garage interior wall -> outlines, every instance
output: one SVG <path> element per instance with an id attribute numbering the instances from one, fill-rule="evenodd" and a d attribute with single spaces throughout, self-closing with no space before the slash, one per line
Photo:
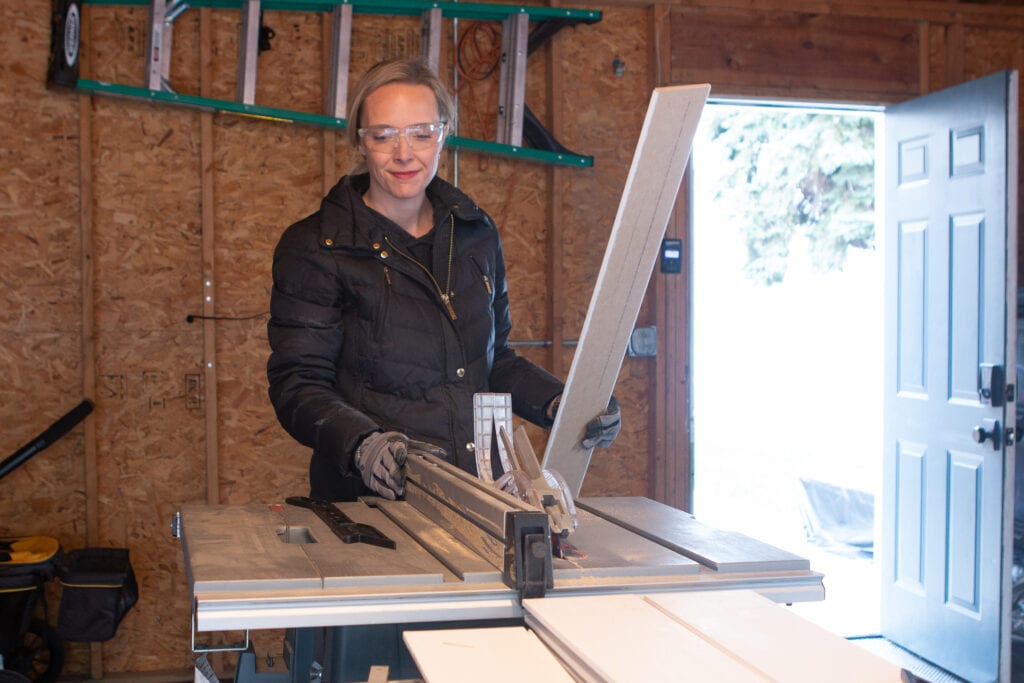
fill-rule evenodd
<path id="1" fill-rule="evenodd" d="M 271 502 L 306 493 L 308 452 L 280 429 L 267 400 L 265 370 L 271 253 L 284 227 L 317 209 L 321 196 L 355 161 L 342 132 L 45 89 L 50 42 L 50 5 L 0 1 L 0 159 L 0 250 L 1 456 L 14 451 L 87 396 L 96 409 L 82 425 L 0 481 L 0 536 L 49 535 L 68 550 L 89 546 L 128 547 L 140 586 L 140 601 L 106 644 L 69 644 L 65 674 L 149 672 L 190 668 L 189 595 L 180 545 L 170 534 L 171 517 L 183 503 Z M 458 184 L 494 217 L 502 233 L 508 265 L 515 341 L 542 342 L 518 350 L 564 378 L 584 319 L 651 89 L 658 84 L 711 82 L 712 94 L 893 103 L 1004 68 L 1024 69 L 1024 9 L 1007 5 L 920 0 L 894 3 L 797 1 L 693 1 L 659 5 L 622 1 L 561 4 L 602 10 L 601 22 L 564 29 L 529 59 L 526 103 L 568 149 L 595 157 L 592 169 L 563 168 L 470 153 L 458 155 Z M 658 327 L 658 357 L 625 359 L 615 392 L 623 408 L 624 431 L 613 447 L 595 455 L 582 494 L 649 497 L 688 508 L 690 477 L 687 390 L 687 277 L 655 274 L 637 324 Z M 322 102 L 330 28 L 326 13 L 267 11 L 263 21 L 275 31 L 271 49 L 260 55 L 256 103 L 317 113 Z M 238 11 L 193 8 L 176 21 L 170 81 L 180 93 L 234 99 Z M 149 15 L 143 6 L 84 6 L 82 76 L 142 86 Z M 383 58 L 418 51 L 419 21 L 410 18 L 355 15 L 352 74 Z M 497 76 L 461 86 L 461 136 L 493 139 L 497 97 Z M 686 240 L 688 212 L 683 192 L 669 232 Z M 451 79 L 451 24 L 446 22 L 442 75 Z M 446 151 L 440 174 L 451 180 L 456 159 Z M 530 428 L 534 448 L 543 451 L 544 432 Z"/>

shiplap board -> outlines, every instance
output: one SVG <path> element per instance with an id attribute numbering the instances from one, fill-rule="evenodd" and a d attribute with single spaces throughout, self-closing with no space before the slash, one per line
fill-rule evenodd
<path id="1" fill-rule="evenodd" d="M 524 600 L 527 625 L 570 666 L 580 680 L 625 683 L 647 681 L 785 681 L 789 683 L 817 683 L 824 680 L 843 683 L 898 683 L 901 679 L 901 668 L 821 628 L 752 591 L 704 591 L 700 592 L 581 596 Z"/>
<path id="2" fill-rule="evenodd" d="M 425 683 L 521 683 L 526 680 L 548 683 L 573 683 L 574 678 L 569 675 L 551 651 L 527 629 L 518 626 L 506 627 L 420 631 L 404 631 L 403 638 L 412 655 Z"/>
<path id="3" fill-rule="evenodd" d="M 705 525 L 688 513 L 652 500 L 640 497 L 596 497 L 577 500 L 578 508 L 614 522 L 646 538 L 658 543 L 721 573 L 761 571 L 810 570 L 810 564 L 807 559 L 742 534 Z"/>
<path id="4" fill-rule="evenodd" d="M 617 380 L 632 329 L 636 321 L 685 170 L 693 137 L 711 86 L 703 84 L 657 88 L 653 91 L 580 337 L 567 380 L 561 403 L 549 436 L 542 465 L 562 475 L 574 496 L 579 494 L 592 452 L 580 443 L 588 421 L 605 410 Z"/>
<path id="5" fill-rule="evenodd" d="M 563 558 L 555 557 L 553 561 L 554 578 L 557 587 L 562 581 L 591 577 L 624 577 L 697 575 L 701 569 L 698 563 L 672 550 L 629 531 L 585 510 L 578 510 L 579 528 L 569 536 L 568 542 L 575 549 Z"/>
<path id="6" fill-rule="evenodd" d="M 640 595 L 617 594 L 598 596 L 551 597 L 525 600 L 526 623 L 582 680 L 590 682 L 640 683 L 678 681 L 728 681 L 732 683 L 764 683 L 770 680 L 748 664 L 724 651 L 714 643 L 667 616 Z"/>
<path id="7" fill-rule="evenodd" d="M 714 591 L 708 592 L 653 594 L 644 597 L 647 601 L 745 661 L 753 663 L 774 680 L 798 683 L 817 683 L 824 679 L 832 683 L 898 683 L 901 679 L 901 669 L 890 662 L 820 627 L 753 591 Z"/>

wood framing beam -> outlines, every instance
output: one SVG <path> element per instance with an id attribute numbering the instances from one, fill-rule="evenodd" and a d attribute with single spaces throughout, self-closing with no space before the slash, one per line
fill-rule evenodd
<path id="1" fill-rule="evenodd" d="M 568 190 L 564 171 L 553 165 L 548 172 L 548 195 L 547 214 L 548 236 L 548 296 L 546 301 L 549 333 L 551 341 L 549 370 L 557 377 L 564 377 L 564 336 L 563 331 L 564 297 L 557 294 L 563 291 L 564 283 L 563 271 L 564 243 L 562 226 L 565 222 L 562 199 Z M 547 79 L 547 100 L 549 104 L 549 130 L 557 137 L 561 130 L 563 117 L 562 102 L 562 51 L 559 40 L 547 41 L 548 58 Z M 558 6 L 558 0 L 551 0 L 550 6 Z"/>
<path id="2" fill-rule="evenodd" d="M 656 394 L 660 399 L 656 413 L 658 441 L 654 450 L 653 465 L 657 476 L 650 497 L 678 509 L 692 511 L 692 471 L 690 423 L 690 384 L 689 380 L 691 301 L 689 287 L 692 279 L 690 258 L 684 258 L 683 272 L 660 279 L 658 315 L 662 322 L 659 326 L 657 382 Z M 687 169 L 666 233 L 683 241 L 683 255 L 692 253 L 690 198 L 693 172 Z"/>
<path id="3" fill-rule="evenodd" d="M 80 231 L 81 302 L 81 336 L 82 388 L 84 396 L 96 398 L 95 262 L 94 253 L 93 206 L 92 103 L 92 96 L 80 95 L 78 99 L 80 199 L 79 213 Z M 86 529 L 86 545 L 94 547 L 100 544 L 97 440 L 95 416 L 84 421 L 84 447 L 85 453 L 84 474 Z M 89 652 L 90 675 L 94 679 L 101 679 L 103 675 L 102 643 L 90 643 Z M 90 12 L 83 12 L 80 28 L 80 45 L 87 46 L 91 45 L 90 30 Z M 90 72 L 90 58 L 88 49 L 81 49 L 80 54 L 80 73 L 87 76 Z"/>
<path id="4" fill-rule="evenodd" d="M 682 273 L 667 277 L 654 278 L 654 307 L 657 332 L 657 348 L 656 367 L 651 380 L 651 395 L 657 397 L 651 412 L 651 441 L 648 468 L 648 497 L 681 510 L 692 510 L 692 476 L 689 397 L 690 262 L 687 258 Z M 652 64 L 656 78 L 655 87 L 668 84 L 671 72 L 671 35 L 670 8 L 664 4 L 651 8 Z M 685 174 L 665 234 L 683 240 L 683 254 L 690 254 L 690 189 L 692 182 L 692 171 L 688 169 Z"/>
<path id="5" fill-rule="evenodd" d="M 207 493 L 206 497 L 209 504 L 217 504 L 219 500 L 219 479 L 216 338 L 216 321 L 212 319 L 216 314 L 215 239 L 215 223 L 213 177 L 214 156 L 213 151 L 213 113 L 203 111 L 200 116 L 201 233 L 203 340 L 203 355 L 205 442 Z M 202 96 L 209 96 L 212 89 L 212 17 L 210 8 L 200 8 L 200 88 Z"/>
<path id="6" fill-rule="evenodd" d="M 337 77 L 331 57 L 336 53 L 336 48 L 333 43 L 337 32 L 336 20 L 333 14 L 322 14 L 322 43 L 323 63 L 331 66 L 323 72 L 322 84 L 325 91 L 333 87 Z M 336 180 L 336 149 L 337 135 L 334 129 L 323 129 L 322 134 L 322 148 L 321 161 L 322 183 L 322 195 L 326 196 Z M 347 108 L 347 102 L 339 102 L 342 112 Z M 347 73 L 346 82 L 344 89 L 347 97 Z"/>
<path id="7" fill-rule="evenodd" d="M 965 41 L 965 31 L 962 23 L 952 23 L 946 27 L 946 36 L 944 57 L 945 61 L 945 82 L 948 87 L 965 81 L 965 65 L 964 61 Z"/>
<path id="8" fill-rule="evenodd" d="M 918 33 L 918 40 L 919 54 L 918 59 L 919 81 L 920 95 L 928 94 L 931 90 L 930 59 L 930 26 L 929 22 L 920 22 Z"/>
<path id="9" fill-rule="evenodd" d="M 728 9 L 745 10 L 760 13 L 783 12 L 787 13 L 820 14 L 868 18 L 915 20 L 927 21 L 938 24 L 961 23 L 965 26 L 1016 29 L 1024 28 L 1024 7 L 1017 5 L 985 5 L 923 0 L 906 0 L 896 3 L 867 0 L 845 0 L 841 2 L 834 0 L 670 0 L 662 5 L 696 10 L 709 9 L 713 10 Z M 608 6 L 649 7 L 652 3 L 642 0 L 607 0 L 601 3 Z"/>

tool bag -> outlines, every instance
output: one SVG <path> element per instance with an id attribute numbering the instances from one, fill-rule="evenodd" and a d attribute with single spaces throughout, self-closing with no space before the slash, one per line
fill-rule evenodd
<path id="1" fill-rule="evenodd" d="M 104 641 L 113 638 L 120 623 L 138 599 L 138 586 L 129 558 L 129 551 L 125 548 L 83 548 L 68 552 L 58 572 L 58 580 L 63 586 L 58 617 L 58 630 L 62 638 L 69 641 L 90 642 Z"/>
<path id="2" fill-rule="evenodd" d="M 61 560 L 61 549 L 58 541 L 54 538 L 42 536 L 0 538 L 0 653 L 9 652 L 19 643 L 27 631 L 32 618 L 37 599 L 43 595 L 43 584 L 54 577 L 58 565 Z"/>

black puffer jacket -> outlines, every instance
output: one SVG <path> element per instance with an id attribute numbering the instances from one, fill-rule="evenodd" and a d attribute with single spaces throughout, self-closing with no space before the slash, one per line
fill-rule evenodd
<path id="1" fill-rule="evenodd" d="M 405 247 L 412 239 L 395 224 L 367 207 L 360 197 L 368 186 L 368 175 L 343 177 L 324 199 L 318 212 L 287 228 L 274 253 L 269 340 L 272 351 L 268 362 L 269 394 L 279 420 L 291 436 L 314 450 L 310 465 L 311 497 L 346 501 L 367 493 L 352 463 L 352 454 L 363 437 L 376 430 L 395 431 L 444 447 L 453 463 L 475 475 L 472 395 L 477 392 L 506 392 L 512 395 L 514 413 L 536 424 L 547 426 L 543 409 L 564 387 L 556 377 L 516 354 L 507 344 L 511 326 L 504 263 L 498 232 L 489 217 L 459 190 L 436 177 L 427 189 L 435 217 L 433 262 L 428 269 L 416 261 Z M 451 293 L 447 304 L 441 296 L 446 290 Z"/>

